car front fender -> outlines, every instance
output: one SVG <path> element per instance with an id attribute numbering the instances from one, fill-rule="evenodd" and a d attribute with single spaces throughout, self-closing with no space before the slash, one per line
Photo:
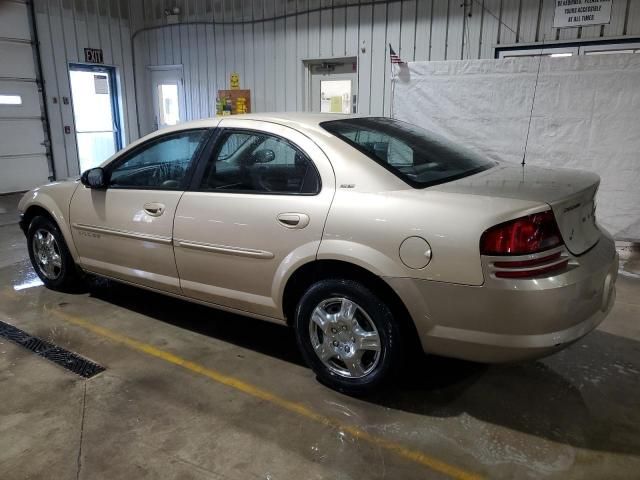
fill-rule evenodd
<path id="1" fill-rule="evenodd" d="M 55 182 L 34 189 L 26 193 L 19 203 L 18 208 L 21 218 L 21 225 L 26 234 L 31 219 L 38 214 L 38 211 L 44 210 L 47 214 L 51 216 L 56 223 L 62 234 L 69 250 L 75 262 L 78 262 L 78 254 L 74 244 L 70 226 L 69 212 L 71 199 L 80 182 Z"/>

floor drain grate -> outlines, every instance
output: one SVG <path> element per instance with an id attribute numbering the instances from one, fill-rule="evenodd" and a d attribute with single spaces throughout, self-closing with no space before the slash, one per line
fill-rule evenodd
<path id="1" fill-rule="evenodd" d="M 5 338 L 70 371 L 85 378 L 90 378 L 105 370 L 103 366 L 97 364 L 78 355 L 39 338 L 32 336 L 25 332 L 9 324 L 0 321 L 0 337 Z"/>

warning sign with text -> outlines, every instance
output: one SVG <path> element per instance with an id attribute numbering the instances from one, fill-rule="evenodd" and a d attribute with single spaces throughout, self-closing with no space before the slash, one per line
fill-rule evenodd
<path id="1" fill-rule="evenodd" d="M 610 22 L 611 14 L 611 5 L 613 0 L 555 0 L 554 28 L 571 27 L 576 27 L 589 25 L 606 24 Z"/>

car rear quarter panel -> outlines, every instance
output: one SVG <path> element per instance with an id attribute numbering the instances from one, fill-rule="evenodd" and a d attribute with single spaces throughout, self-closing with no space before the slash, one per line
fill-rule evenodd
<path id="1" fill-rule="evenodd" d="M 64 238 L 68 248 L 75 262 L 79 260 L 78 254 L 73 241 L 70 228 L 69 216 L 70 204 L 73 195 L 79 184 L 79 181 L 64 181 L 62 182 L 55 182 L 38 187 L 26 193 L 19 203 L 18 208 L 19 212 L 23 214 L 31 207 L 40 207 L 47 211 L 53 218 L 57 224 Z"/>
<path id="2" fill-rule="evenodd" d="M 479 240 L 483 231 L 496 224 L 520 216 L 538 212 L 549 208 L 546 204 L 515 199 L 507 202 L 502 199 L 475 195 L 453 194 L 426 189 L 418 190 L 410 188 L 406 190 L 374 193 L 361 192 L 356 188 L 338 188 L 326 224 L 322 242 L 318 254 L 318 259 L 336 259 L 355 263 L 382 277 L 406 277 L 470 285 L 481 285 L 484 281 L 479 248 Z M 426 267 L 419 269 L 408 268 L 400 259 L 399 249 L 402 242 L 411 235 L 424 238 L 431 246 L 431 260 Z M 339 179 L 340 173 L 336 171 L 337 185 L 350 183 L 349 179 Z"/>

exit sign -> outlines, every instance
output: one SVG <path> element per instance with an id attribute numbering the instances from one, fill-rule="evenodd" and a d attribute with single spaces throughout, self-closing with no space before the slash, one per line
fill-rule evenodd
<path id="1" fill-rule="evenodd" d="M 103 57 L 103 53 L 102 49 L 84 48 L 85 62 L 89 63 L 98 64 L 103 64 L 104 62 Z"/>

